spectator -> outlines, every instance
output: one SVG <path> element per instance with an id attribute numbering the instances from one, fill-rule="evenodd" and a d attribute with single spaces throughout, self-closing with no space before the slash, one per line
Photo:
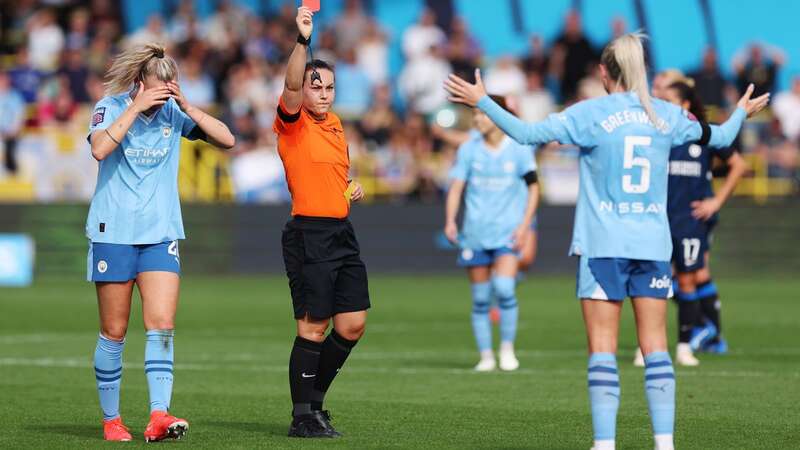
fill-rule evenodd
<path id="1" fill-rule="evenodd" d="M 90 23 L 93 29 L 95 36 L 99 35 L 113 41 L 119 37 L 122 30 L 121 26 L 122 22 L 122 8 L 119 7 L 119 3 L 112 0 L 91 0 L 91 5 L 89 9 L 91 13 Z"/>
<path id="2" fill-rule="evenodd" d="M 82 50 L 89 46 L 89 26 L 90 14 L 86 9 L 80 8 L 72 12 L 69 17 L 69 30 L 66 37 L 66 50 Z"/>
<path id="3" fill-rule="evenodd" d="M 89 75 L 89 69 L 84 60 L 83 50 L 79 49 L 69 49 L 64 52 L 63 62 L 58 72 L 59 76 L 64 76 L 68 81 L 68 85 L 72 98 L 79 103 L 88 103 L 89 97 L 86 88 L 86 82 Z"/>
<path id="4" fill-rule="evenodd" d="M 24 100 L 21 94 L 14 90 L 11 84 L 11 79 L 6 72 L 0 70 L 0 140 L 2 140 L 5 151 L 4 165 L 7 171 L 13 175 L 18 171 L 15 153 L 17 138 L 25 121 L 26 109 Z"/>
<path id="5" fill-rule="evenodd" d="M 775 88 L 775 82 L 777 77 L 778 69 L 783 65 L 785 58 L 782 52 L 776 48 L 768 48 L 758 44 L 752 44 L 749 48 L 747 55 L 737 55 L 734 59 L 733 63 L 735 72 L 737 75 L 737 87 L 740 92 L 744 92 L 750 83 L 755 85 L 753 97 L 759 96 L 767 92 L 773 92 Z M 770 53 L 765 56 L 765 52 Z"/>
<path id="6" fill-rule="evenodd" d="M 216 49 L 226 49 L 243 38 L 246 30 L 242 25 L 247 22 L 247 14 L 231 0 L 222 0 L 218 2 L 216 11 L 207 20 L 203 26 L 206 41 Z"/>
<path id="7" fill-rule="evenodd" d="M 169 21 L 167 27 L 170 40 L 176 43 L 183 43 L 199 35 L 199 31 L 200 25 L 197 19 L 193 0 L 182 0 L 180 3 L 176 12 Z"/>
<path id="8" fill-rule="evenodd" d="M 544 87 L 543 77 L 541 73 L 537 71 L 531 71 L 527 73 L 526 80 L 527 84 L 525 92 L 519 98 L 518 103 L 520 118 L 527 122 L 537 122 L 546 118 L 550 113 L 555 112 L 556 106 L 553 97 Z"/>
<path id="9" fill-rule="evenodd" d="M 13 88 L 22 95 L 26 103 L 31 104 L 36 101 L 39 87 L 44 79 L 44 74 L 36 68 L 31 66 L 28 61 L 28 51 L 27 47 L 20 47 L 16 55 L 16 64 L 9 72 Z"/>
<path id="10" fill-rule="evenodd" d="M 192 104 L 204 110 L 211 108 L 216 101 L 214 84 L 210 76 L 204 72 L 200 61 L 194 58 L 189 58 L 180 63 L 181 70 L 179 74 L 181 90 L 188 101 Z"/>
<path id="11" fill-rule="evenodd" d="M 560 76 L 560 87 L 562 99 L 568 101 L 574 97 L 576 93 L 578 82 L 588 74 L 591 67 L 597 63 L 598 59 L 597 53 L 583 33 L 580 15 L 575 11 L 571 11 L 567 15 L 563 32 L 556 40 L 554 45 L 563 56 L 559 72 Z"/>
<path id="12" fill-rule="evenodd" d="M 428 115 L 447 103 L 447 93 L 442 87 L 443 83 L 452 71 L 450 64 L 444 59 L 440 48 L 432 47 L 425 54 L 410 60 L 404 67 L 398 80 L 400 91 L 412 111 Z"/>
<path id="13" fill-rule="evenodd" d="M 54 12 L 49 9 L 43 9 L 31 17 L 27 25 L 28 39 L 28 47 L 30 58 L 30 62 L 33 67 L 44 72 L 50 72 L 55 70 L 59 61 L 59 55 L 65 44 L 65 38 L 63 32 L 56 22 L 56 17 Z"/>
<path id="14" fill-rule="evenodd" d="M 388 140 L 392 129 L 398 126 L 399 122 L 399 118 L 392 108 L 391 99 L 391 91 L 387 85 L 379 85 L 374 89 L 373 102 L 369 109 L 363 116 L 360 123 L 360 130 L 365 140 L 379 146 L 384 145 Z"/>
<path id="15" fill-rule="evenodd" d="M 57 78 L 52 79 L 44 89 L 49 95 L 43 96 L 38 103 L 37 117 L 39 125 L 44 126 L 55 124 L 56 125 L 64 125 L 69 123 L 73 118 L 75 113 L 78 109 L 78 105 L 75 101 L 70 91 L 69 80 L 66 76 L 62 75 Z"/>
<path id="16" fill-rule="evenodd" d="M 355 50 L 351 48 L 345 51 L 341 60 L 337 62 L 336 69 L 336 94 L 334 107 L 337 113 L 344 121 L 355 120 L 366 112 L 370 105 L 371 82 L 367 74 L 356 62 Z"/>
<path id="17" fill-rule="evenodd" d="M 359 66 L 367 75 L 372 85 L 380 85 L 388 82 L 389 75 L 388 56 L 388 46 L 386 37 L 376 20 L 371 20 L 368 24 L 364 35 L 360 42 L 356 45 L 356 58 Z"/>
<path id="18" fill-rule="evenodd" d="M 466 22 L 461 17 L 456 17 L 453 21 L 449 38 L 446 47 L 447 58 L 452 67 L 453 73 L 465 79 L 472 80 L 474 76 L 474 71 L 479 65 L 481 54 L 480 44 L 470 35 Z"/>
<path id="19" fill-rule="evenodd" d="M 526 87 L 526 79 L 525 75 L 514 58 L 510 56 L 505 56 L 497 59 L 496 63 L 488 71 L 484 79 L 487 91 L 493 94 L 503 96 L 517 96 L 523 93 Z"/>
<path id="20" fill-rule="evenodd" d="M 366 34 L 371 22 L 369 18 L 365 15 L 360 0 L 346 0 L 345 6 L 343 11 L 336 21 L 333 28 L 335 32 L 337 44 L 337 51 L 343 53 L 356 47 L 361 39 Z"/>
<path id="21" fill-rule="evenodd" d="M 705 50 L 703 57 L 702 66 L 697 70 L 689 75 L 695 82 L 696 89 L 703 104 L 720 108 L 725 107 L 725 91 L 727 83 L 719 69 L 716 51 L 710 47 Z"/>
<path id="22" fill-rule="evenodd" d="M 389 196 L 399 199 L 409 194 L 414 188 L 416 184 L 416 166 L 409 142 L 402 128 L 395 128 L 392 132 L 388 142 L 377 150 L 375 154 L 376 164 L 376 175 L 382 180 Z"/>
<path id="23" fill-rule="evenodd" d="M 166 45 L 170 44 L 169 36 L 164 29 L 162 17 L 156 14 L 155 14 L 149 17 L 145 26 L 134 33 L 127 39 L 125 43 L 127 47 L 132 47 L 154 42 Z"/>
<path id="24" fill-rule="evenodd" d="M 546 51 L 542 37 L 540 35 L 534 34 L 529 38 L 529 48 L 525 56 L 522 61 L 522 66 L 525 72 L 537 71 L 543 76 L 549 72 L 549 58 Z"/>
<path id="25" fill-rule="evenodd" d="M 402 40 L 402 47 L 406 58 L 410 61 L 419 58 L 425 58 L 429 56 L 430 47 L 437 47 L 445 43 L 446 37 L 444 33 L 436 24 L 436 17 L 434 13 L 431 9 L 427 8 L 423 10 L 418 22 L 405 30 Z"/>
<path id="26" fill-rule="evenodd" d="M 800 75 L 796 75 L 793 80 L 790 90 L 782 92 L 775 96 L 772 107 L 775 116 L 780 123 L 781 131 L 786 138 L 800 146 Z"/>

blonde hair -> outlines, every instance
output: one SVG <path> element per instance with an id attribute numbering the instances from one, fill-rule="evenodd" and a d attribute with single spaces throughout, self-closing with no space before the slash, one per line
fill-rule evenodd
<path id="1" fill-rule="evenodd" d="M 666 85 L 670 85 L 674 83 L 679 82 L 683 83 L 687 85 L 691 88 L 695 88 L 695 80 L 685 75 L 681 70 L 675 68 L 671 68 L 663 71 L 658 74 L 658 76 L 661 76 L 667 79 Z"/>
<path id="2" fill-rule="evenodd" d="M 162 81 L 169 81 L 175 79 L 178 73 L 177 63 L 172 57 L 165 55 L 165 48 L 159 44 L 151 43 L 126 50 L 117 56 L 106 75 L 106 80 L 104 84 L 106 95 L 115 95 L 129 90 L 134 82 L 143 80 L 152 74 Z"/>
<path id="3" fill-rule="evenodd" d="M 646 113 L 655 127 L 659 128 L 660 121 L 653 108 L 647 78 L 642 41 L 648 37 L 644 33 L 637 32 L 622 35 L 615 39 L 604 48 L 601 57 L 601 62 L 606 68 L 611 79 L 628 91 L 632 91 L 637 94 Z"/>

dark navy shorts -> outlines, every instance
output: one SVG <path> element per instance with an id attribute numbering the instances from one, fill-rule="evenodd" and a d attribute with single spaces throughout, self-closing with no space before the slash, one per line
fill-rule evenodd
<path id="1" fill-rule="evenodd" d="M 143 244 L 137 245 L 102 243 L 90 242 L 87 263 L 87 281 L 98 282 L 125 282 L 136 278 L 139 273 L 153 271 L 162 271 L 180 274 L 180 259 L 177 240 L 153 244 Z"/>
<path id="2" fill-rule="evenodd" d="M 583 299 L 610 300 L 621 301 L 628 297 L 647 297 L 667 299 L 672 296 L 671 267 L 669 261 L 660 261 L 638 260 L 623 258 L 589 258 L 581 255 L 577 277 L 577 297 Z"/>
<path id="3" fill-rule="evenodd" d="M 716 221 L 703 221 L 692 219 L 671 224 L 671 229 L 673 249 L 672 258 L 676 271 L 681 273 L 692 272 L 701 269 L 705 267 L 705 253 L 710 250 L 712 231 Z"/>

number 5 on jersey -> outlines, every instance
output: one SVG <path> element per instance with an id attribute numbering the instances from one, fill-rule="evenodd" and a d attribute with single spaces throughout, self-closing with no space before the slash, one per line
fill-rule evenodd
<path id="1" fill-rule="evenodd" d="M 637 146 L 650 146 L 653 139 L 649 136 L 626 136 L 624 142 L 623 169 L 632 169 L 636 167 L 641 167 L 641 173 L 638 185 L 632 183 L 633 176 L 629 174 L 622 176 L 622 190 L 627 193 L 640 194 L 648 191 L 650 182 L 650 171 L 651 167 L 650 162 L 646 157 L 640 156 L 634 156 L 634 148 Z"/>

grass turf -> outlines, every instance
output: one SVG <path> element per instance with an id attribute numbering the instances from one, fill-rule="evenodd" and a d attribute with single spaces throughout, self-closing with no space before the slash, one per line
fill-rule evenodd
<path id="1" fill-rule="evenodd" d="M 591 447 L 591 428 L 586 389 L 585 340 L 577 301 L 572 298 L 574 279 L 531 277 L 520 286 L 521 321 L 518 344 L 521 369 L 514 373 L 474 374 L 470 369 L 477 360 L 469 323 L 469 289 L 465 277 L 427 277 L 375 276 L 370 280 L 373 303 L 366 334 L 331 389 L 326 404 L 345 437 L 335 441 L 303 441 L 286 439 L 290 408 L 286 369 L 293 331 L 287 285 L 283 277 L 188 277 L 184 278 L 176 335 L 176 371 L 172 411 L 190 421 L 191 429 L 185 440 L 164 444 L 208 448 L 511 448 L 584 449 Z M 700 368 L 678 368 L 677 447 L 687 449 L 796 448 L 800 386 L 800 351 L 796 334 L 800 328 L 799 280 L 720 279 L 725 330 L 732 350 L 728 356 L 703 356 Z M 0 288 L 0 424 L 0 448 L 111 447 L 101 440 L 100 414 L 91 363 L 97 332 L 97 317 L 93 286 L 77 279 L 46 278 L 25 289 Z M 623 448 L 653 448 L 643 389 L 643 371 L 629 364 L 635 344 L 630 308 L 626 306 L 620 341 L 622 400 L 618 420 L 618 447 Z M 147 388 L 143 370 L 143 333 L 137 295 L 125 351 L 121 411 L 136 440 L 125 448 L 144 445 L 141 435 L 147 419 Z"/>

